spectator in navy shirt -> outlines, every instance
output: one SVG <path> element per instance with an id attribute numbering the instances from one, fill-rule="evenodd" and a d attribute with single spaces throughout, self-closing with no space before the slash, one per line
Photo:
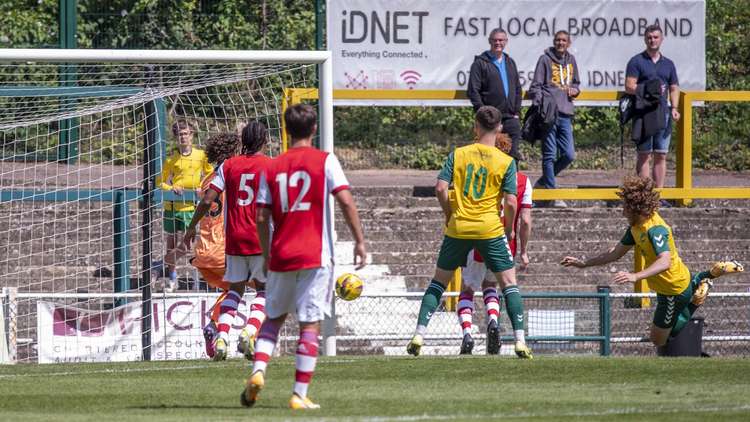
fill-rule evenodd
<path id="1" fill-rule="evenodd" d="M 638 84 L 657 78 L 661 81 L 661 100 L 666 112 L 664 117 L 666 122 L 665 128 L 655 135 L 641 140 L 637 147 L 637 154 L 636 173 L 642 177 L 652 177 L 658 189 L 663 187 L 666 173 L 666 158 L 669 148 L 671 133 L 671 122 L 680 120 L 680 115 L 678 111 L 679 99 L 679 83 L 674 62 L 660 53 L 660 48 L 663 41 L 663 32 L 658 25 L 651 25 L 646 28 L 644 38 L 646 50 L 630 59 L 626 68 L 625 92 L 634 96 Z M 650 175 L 649 160 L 653 155 L 653 173 Z M 662 206 L 669 206 L 668 202 L 662 200 Z M 671 105 L 668 105 L 668 98 Z"/>

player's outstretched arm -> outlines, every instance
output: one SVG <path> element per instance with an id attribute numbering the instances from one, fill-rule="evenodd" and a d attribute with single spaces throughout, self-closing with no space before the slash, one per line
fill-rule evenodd
<path id="1" fill-rule="evenodd" d="M 187 249 L 190 249 L 192 243 L 196 234 L 196 226 L 207 213 L 218 196 L 218 193 L 212 189 L 207 189 L 198 205 L 186 230 L 183 242 Z"/>
<path id="2" fill-rule="evenodd" d="M 634 283 L 639 280 L 653 276 L 669 269 L 670 265 L 670 251 L 666 251 L 659 254 L 654 262 L 646 268 L 636 273 L 621 271 L 615 274 L 612 279 L 613 282 L 621 284 L 628 283 Z"/>
<path id="3" fill-rule="evenodd" d="M 570 256 L 566 256 L 561 260 L 560 265 L 567 267 L 574 267 L 581 268 L 604 265 L 618 260 L 628 252 L 632 246 L 619 243 L 617 245 L 606 252 L 585 260 Z"/>
<path id="4" fill-rule="evenodd" d="M 357 271 L 366 265 L 366 251 L 365 242 L 356 204 L 351 193 L 348 189 L 343 189 L 335 194 L 335 198 L 343 214 L 344 218 L 355 241 L 354 250 L 354 261 Z"/>

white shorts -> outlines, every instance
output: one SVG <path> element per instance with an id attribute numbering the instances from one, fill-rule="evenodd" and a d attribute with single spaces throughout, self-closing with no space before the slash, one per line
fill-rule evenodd
<path id="1" fill-rule="evenodd" d="M 462 268 L 461 274 L 462 278 L 462 286 L 470 287 L 475 291 L 481 291 L 481 283 L 487 278 L 494 281 L 494 276 L 487 268 L 484 262 L 479 262 L 474 259 L 474 250 L 472 249 L 469 253 L 466 261 L 467 263 L 466 267 Z"/>
<path id="2" fill-rule="evenodd" d="M 327 266 L 313 269 L 287 272 L 275 272 L 269 271 L 266 287 L 266 301 L 265 308 L 268 318 L 276 318 L 284 314 L 295 312 L 300 322 L 313 322 L 320 321 L 330 314 L 333 291 L 333 271 L 331 266 Z"/>
<path id="3" fill-rule="evenodd" d="M 262 255 L 241 256 L 226 255 L 226 268 L 224 278 L 224 280 L 230 283 L 237 283 L 255 279 L 261 282 L 265 282 L 266 278 L 263 273 L 262 269 L 263 265 L 263 259 Z"/>

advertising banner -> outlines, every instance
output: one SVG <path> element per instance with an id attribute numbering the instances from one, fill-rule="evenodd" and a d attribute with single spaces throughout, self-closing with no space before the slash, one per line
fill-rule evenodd
<path id="1" fill-rule="evenodd" d="M 45 301 L 37 301 L 38 362 L 43 363 L 131 361 L 142 359 L 141 327 L 142 302 L 132 302 L 114 309 L 91 311 Z M 209 322 L 209 312 L 218 294 L 196 297 L 152 299 L 151 350 L 151 360 L 207 359 L 202 328 Z M 240 356 L 236 351 L 236 339 L 249 315 L 248 306 L 244 300 L 239 307 L 235 322 L 230 331 L 230 346 L 229 357 Z"/>
<path id="2" fill-rule="evenodd" d="M 140 302 L 134 302 L 112 310 L 90 311 L 46 301 L 37 301 L 38 363 L 132 361 L 141 360 L 141 311 Z"/>
<path id="3" fill-rule="evenodd" d="M 509 42 L 505 51 L 516 61 L 523 89 L 528 89 L 538 59 L 545 49 L 552 46 L 554 32 L 564 29 L 571 34 L 572 44 L 569 50 L 576 58 L 579 68 L 582 90 L 619 90 L 624 86 L 626 64 L 631 57 L 645 50 L 643 36 L 646 25 L 658 24 L 664 31 L 663 54 L 675 62 L 682 90 L 705 90 L 705 0 L 639 1 L 635 0 L 577 1 L 506 0 L 502 1 L 475 0 L 329 0 L 327 12 L 327 46 L 333 53 L 334 89 L 369 89 L 466 90 L 470 68 L 475 56 L 489 49 L 488 37 L 491 30 L 500 27 L 508 33 Z"/>

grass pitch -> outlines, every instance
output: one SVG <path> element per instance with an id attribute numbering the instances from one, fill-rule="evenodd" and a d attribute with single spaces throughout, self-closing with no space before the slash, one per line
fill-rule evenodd
<path id="1" fill-rule="evenodd" d="M 293 357 L 275 358 L 269 367 L 266 386 L 253 409 L 242 408 L 238 400 L 248 371 L 248 363 L 238 360 L 219 363 L 201 361 L 165 362 L 143 362 L 124 364 L 21 365 L 0 367 L 0 420 L 176 420 L 262 420 L 393 421 L 562 420 L 699 421 L 750 420 L 750 359 L 584 358 L 538 357 L 532 361 L 493 357 L 350 357 L 320 358 L 309 395 L 323 407 L 319 411 L 293 412 L 286 408 L 293 382 Z"/>

